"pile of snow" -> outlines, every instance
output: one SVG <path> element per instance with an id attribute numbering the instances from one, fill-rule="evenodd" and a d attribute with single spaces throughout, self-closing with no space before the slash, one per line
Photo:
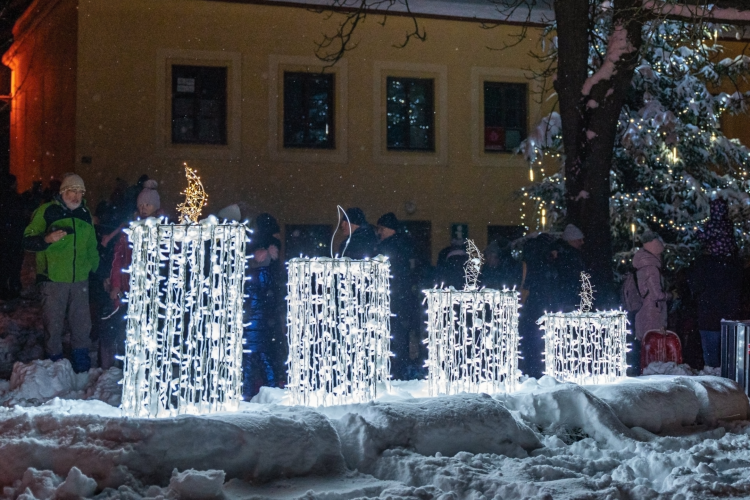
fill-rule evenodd
<path id="1" fill-rule="evenodd" d="M 656 361 L 649 364 L 643 371 L 643 375 L 674 375 L 687 376 L 702 375 L 721 376 L 721 368 L 706 366 L 703 369 L 699 370 L 694 369 L 687 364 L 678 364 L 674 362 L 660 362 Z"/>
<path id="2" fill-rule="evenodd" d="M 366 404 L 320 409 L 332 418 L 341 441 L 343 455 L 350 468 L 366 472 L 385 450 L 397 448 L 409 448 L 419 454 L 428 456 L 438 453 L 451 456 L 461 452 L 502 454 L 508 456 L 527 457 L 527 452 L 542 447 L 540 440 L 525 423 L 517 420 L 503 404 L 487 395 L 467 395 L 407 400 L 399 402 L 374 402 Z"/>
<path id="3" fill-rule="evenodd" d="M 33 406 L 42 404 L 54 398 L 71 399 L 94 399 L 103 401 L 113 406 L 119 406 L 122 392 L 119 382 L 122 378 L 122 370 L 113 367 L 106 371 L 99 368 L 93 368 L 88 372 L 76 374 L 68 360 L 64 359 L 56 362 L 49 360 L 36 360 L 27 364 L 15 363 L 9 382 L 0 386 L 0 406 Z"/>
<path id="4" fill-rule="evenodd" d="M 44 357 L 43 342 L 44 337 L 42 321 L 41 306 L 35 302 L 27 302 L 13 301 L 9 302 L 0 302 L 0 378 L 8 378 L 15 362 L 26 362 Z"/>

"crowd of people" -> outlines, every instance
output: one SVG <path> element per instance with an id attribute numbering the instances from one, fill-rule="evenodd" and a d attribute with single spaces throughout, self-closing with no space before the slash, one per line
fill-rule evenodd
<path id="1" fill-rule="evenodd" d="M 133 219 L 164 215 L 156 181 L 143 174 L 133 186 L 118 178 L 111 195 L 91 212 L 84 199 L 86 191 L 84 180 L 76 174 L 67 174 L 44 190 L 38 182 L 28 191 L 18 195 L 14 176 L 7 176 L 0 186 L 0 221 L 5 237 L 0 249 L 0 299 L 12 299 L 21 292 L 20 273 L 25 251 L 35 254 L 38 291 L 42 304 L 46 356 L 54 361 L 68 356 L 76 372 L 87 371 L 94 362 L 105 368 L 120 364 L 124 351 L 126 321 L 123 300 L 128 291 L 131 250 L 124 229 Z M 721 318 L 739 318 L 742 289 L 742 268 L 724 200 L 711 201 L 711 217 L 701 233 L 704 251 L 688 271 L 684 281 L 687 292 L 665 292 L 662 265 L 663 240 L 650 230 L 640 236 L 642 247 L 633 255 L 633 275 L 642 304 L 635 314 L 632 365 L 637 365 L 640 342 L 647 331 L 668 328 L 668 302 L 686 294 L 695 302 L 705 365 L 719 366 Z M 391 265 L 391 325 L 392 377 L 399 380 L 424 377 L 423 315 L 421 290 L 435 286 L 463 288 L 467 252 L 465 239 L 455 239 L 439 253 L 436 265 L 420 261 L 413 238 L 393 212 L 385 213 L 372 225 L 361 208 L 349 207 L 338 229 L 343 236 L 337 254 L 356 259 L 382 254 L 388 257 Z M 530 234 L 523 240 L 521 260 L 514 258 L 510 241 L 499 237 L 485 247 L 481 284 L 490 288 L 514 288 L 520 291 L 522 306 L 519 320 L 521 369 L 527 376 L 542 377 L 544 370 L 544 341 L 536 321 L 547 311 L 573 311 L 580 302 L 580 274 L 587 269 L 582 250 L 586 236 L 572 223 L 559 235 L 547 233 Z M 243 394 L 248 399 L 263 386 L 284 387 L 286 375 L 286 276 L 281 256 L 280 225 L 270 213 L 250 214 L 246 204 L 239 202 L 224 208 L 216 214 L 221 219 L 253 222 L 254 232 L 250 246 L 244 323 Z M 62 344 L 65 325 L 70 333 L 69 347 Z"/>

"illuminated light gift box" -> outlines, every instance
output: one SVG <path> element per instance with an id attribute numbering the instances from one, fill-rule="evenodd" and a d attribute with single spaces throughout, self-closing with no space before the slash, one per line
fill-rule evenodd
<path id="1" fill-rule="evenodd" d="M 451 287 L 446 289 L 436 289 L 424 290 L 428 307 L 427 338 L 424 342 L 428 348 L 428 383 L 430 396 L 464 392 L 485 393 L 509 392 L 515 389 L 518 379 L 517 373 L 518 357 L 518 319 L 519 297 L 515 290 L 472 289 L 459 291 Z"/>
<path id="2" fill-rule="evenodd" d="M 627 330 L 627 312 L 619 310 L 587 312 L 576 311 L 568 313 L 547 313 L 537 321 L 544 333 L 545 347 L 545 374 L 551 376 L 560 381 L 582 384 L 604 384 L 613 382 L 626 375 L 627 364 L 626 360 L 627 346 L 626 340 Z"/>
<path id="3" fill-rule="evenodd" d="M 182 414 L 199 414 L 237 410 L 241 399 L 242 370 L 243 288 L 246 263 L 245 249 L 247 233 L 246 227 L 238 223 L 219 223 L 214 216 L 197 223 L 187 224 L 164 224 L 160 219 L 152 218 L 132 223 L 128 231 L 133 250 L 128 301 L 126 344 L 122 405 L 123 414 L 134 417 L 169 417 Z"/>
<path id="4" fill-rule="evenodd" d="M 347 258 L 295 258 L 288 261 L 288 277 L 287 316 L 289 351 L 287 388 L 290 392 L 293 405 L 324 406 L 370 402 L 377 396 L 378 386 L 388 382 L 390 367 L 390 304 L 389 289 L 390 265 L 385 257 L 378 256 L 367 260 L 354 260 Z"/>

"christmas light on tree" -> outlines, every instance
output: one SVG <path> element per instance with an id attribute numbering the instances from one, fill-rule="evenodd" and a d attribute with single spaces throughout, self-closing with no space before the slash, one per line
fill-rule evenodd
<path id="1" fill-rule="evenodd" d="M 621 114 L 614 154 L 610 214 L 616 266 L 623 272 L 630 265 L 637 235 L 648 229 L 657 231 L 667 243 L 663 257 L 666 270 L 674 271 L 688 266 L 701 250 L 697 232 L 709 217 L 709 200 L 718 197 L 726 199 L 741 253 L 746 256 L 750 254 L 750 182 L 748 178 L 750 151 L 740 143 L 723 135 L 720 125 L 721 115 L 745 112 L 749 94 L 740 92 L 715 92 L 722 82 L 742 80 L 750 76 L 750 58 L 743 55 L 732 58 L 722 58 L 723 47 L 719 44 L 710 27 L 706 27 L 701 39 L 695 39 L 683 23 L 661 20 L 643 27 L 647 34 L 642 55 L 634 76 L 631 91 Z M 545 210 L 547 227 L 563 227 L 566 222 L 565 198 L 563 176 L 558 167 L 562 152 L 560 115 L 551 112 L 531 133 L 521 148 L 531 167 L 540 171 L 537 181 L 522 190 L 522 218 L 529 229 L 540 230 L 542 214 Z M 595 67 L 600 57 L 592 52 L 591 62 Z M 605 54 L 606 46 L 591 49 Z"/>
<path id="2" fill-rule="evenodd" d="M 293 404 L 312 406 L 324 406 L 370 402 L 377 396 L 378 386 L 388 382 L 390 367 L 390 304 L 389 289 L 390 267 L 386 257 L 378 256 L 372 259 L 356 260 L 345 258 L 293 258 L 288 263 L 287 319 L 289 350 L 287 388 L 290 392 Z"/>
<path id="3" fill-rule="evenodd" d="M 483 260 L 482 255 L 472 240 L 467 240 L 468 259 L 465 265 L 465 288 L 460 291 L 453 288 L 424 290 L 428 311 L 427 330 L 428 336 L 424 342 L 429 350 L 427 362 L 429 395 L 434 396 L 464 392 L 475 392 L 494 393 L 514 390 L 517 382 L 518 346 L 518 320 L 519 294 L 514 290 L 479 289 L 477 285 Z"/>

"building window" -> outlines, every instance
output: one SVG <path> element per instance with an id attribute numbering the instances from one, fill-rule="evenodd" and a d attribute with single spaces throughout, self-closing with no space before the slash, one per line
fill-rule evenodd
<path id="1" fill-rule="evenodd" d="M 172 144 L 208 144 L 227 145 L 227 67 L 172 65 Z"/>
<path id="2" fill-rule="evenodd" d="M 490 152 L 509 152 L 517 148 L 526 137 L 526 85 L 522 84 L 491 82 L 484 82 L 484 150 Z"/>
<path id="3" fill-rule="evenodd" d="M 334 78 L 335 74 L 328 74 L 297 72 L 284 72 L 284 116 L 283 135 L 285 148 L 302 148 L 335 149 L 334 116 Z"/>
<path id="4" fill-rule="evenodd" d="M 386 95 L 387 105 L 386 109 L 387 149 L 394 150 L 435 151 L 434 85 L 434 79 L 388 77 L 386 83 L 387 91 Z"/>

